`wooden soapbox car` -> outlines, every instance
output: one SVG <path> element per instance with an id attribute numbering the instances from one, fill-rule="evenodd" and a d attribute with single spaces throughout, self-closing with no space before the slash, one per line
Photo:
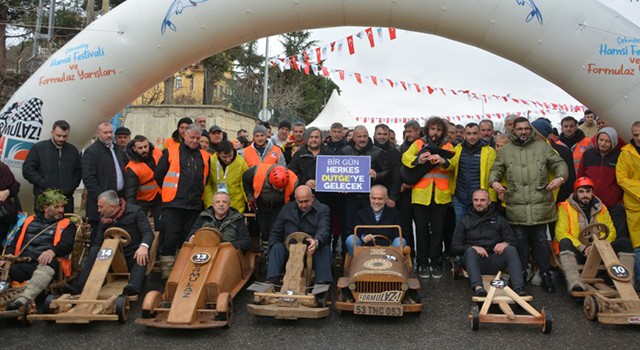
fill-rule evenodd
<path id="1" fill-rule="evenodd" d="M 163 293 L 156 291 L 149 291 L 142 302 L 142 317 L 137 319 L 136 323 L 151 327 L 162 328 L 210 328 L 229 327 L 232 320 L 233 305 L 232 300 L 249 280 L 254 272 L 256 254 L 252 252 L 245 254 L 236 249 L 231 243 L 223 242 L 222 234 L 213 228 L 205 227 L 196 231 L 191 242 L 185 242 L 180 250 Z"/>
<path id="2" fill-rule="evenodd" d="M 349 311 L 355 314 L 382 316 L 401 316 L 407 312 L 420 313 L 423 309 L 420 293 L 420 283 L 413 273 L 410 248 L 406 246 L 396 247 L 375 245 L 375 240 L 386 240 L 391 243 L 385 235 L 374 235 L 374 246 L 354 246 L 354 253 L 352 258 L 347 254 L 344 269 L 344 276 L 339 279 L 337 284 L 338 292 L 336 307 L 339 313 L 343 311 Z M 396 229 L 402 242 L 402 232 L 400 226 L 396 225 L 361 226 L 354 227 L 354 243 L 358 231 L 364 229 L 372 230 L 387 229 Z"/>

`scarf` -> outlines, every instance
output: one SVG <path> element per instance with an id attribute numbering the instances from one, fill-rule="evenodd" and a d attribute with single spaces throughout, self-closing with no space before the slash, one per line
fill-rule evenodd
<path id="1" fill-rule="evenodd" d="M 126 208 L 126 203 L 124 199 L 120 197 L 119 201 L 120 209 L 113 218 L 102 217 L 101 219 L 101 223 L 107 225 L 116 223 L 123 215 Z"/>

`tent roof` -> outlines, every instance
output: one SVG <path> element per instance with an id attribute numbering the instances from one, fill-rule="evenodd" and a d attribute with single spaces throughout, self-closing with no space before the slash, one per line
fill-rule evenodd
<path id="1" fill-rule="evenodd" d="M 343 124 L 344 127 L 352 128 L 359 124 L 347 109 L 337 91 L 334 89 L 329 100 L 319 115 L 315 118 L 313 122 L 308 125 L 309 127 L 313 126 L 323 130 L 329 130 L 331 125 L 335 122 L 339 122 Z"/>

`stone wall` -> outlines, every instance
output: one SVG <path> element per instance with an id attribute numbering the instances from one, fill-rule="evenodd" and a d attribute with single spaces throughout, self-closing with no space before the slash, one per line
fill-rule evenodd
<path id="1" fill-rule="evenodd" d="M 131 106 L 126 116 L 124 125 L 132 131 L 132 137 L 139 134 L 144 135 L 150 140 L 156 144 L 160 144 L 176 130 L 178 120 L 183 117 L 194 117 L 201 114 L 207 116 L 207 127 L 214 125 L 218 125 L 227 133 L 230 140 L 234 140 L 238 130 L 243 129 L 247 130 L 250 136 L 258 120 L 258 119 L 252 116 L 238 112 L 223 106 L 209 106 L 197 105 L 193 106 L 181 105 L 170 105 L 150 106 L 147 105 L 143 106 Z"/>

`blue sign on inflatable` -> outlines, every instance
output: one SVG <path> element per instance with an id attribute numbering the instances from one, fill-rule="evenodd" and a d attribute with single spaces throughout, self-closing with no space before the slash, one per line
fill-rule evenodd
<path id="1" fill-rule="evenodd" d="M 336 156 L 318 155 L 316 159 L 316 192 L 367 193 L 370 191 L 371 182 L 369 174 L 369 170 L 371 167 L 371 158 L 368 156 Z"/>

